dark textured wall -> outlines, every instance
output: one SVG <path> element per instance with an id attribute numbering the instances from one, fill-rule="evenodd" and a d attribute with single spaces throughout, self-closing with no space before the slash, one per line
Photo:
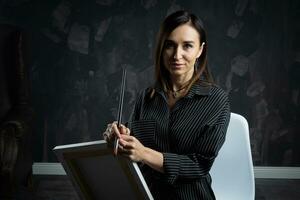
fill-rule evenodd
<path id="1" fill-rule="evenodd" d="M 120 0 L 53 0 L 49 1 L 29 0 L 2 0 L 0 4 L 0 22 L 15 24 L 24 28 L 31 36 L 32 61 L 30 72 L 33 89 L 33 103 L 37 114 L 35 152 L 35 161 L 55 161 L 51 150 L 55 145 L 100 139 L 100 134 L 105 128 L 105 124 L 115 119 L 120 81 L 120 70 L 123 65 L 129 70 L 125 102 L 125 121 L 128 117 L 138 90 L 152 83 L 153 79 L 153 48 L 159 24 L 167 14 L 181 8 L 187 9 L 198 15 L 203 21 L 208 33 L 209 63 L 217 83 L 229 93 L 232 106 L 232 111 L 244 115 L 249 122 L 254 164 L 259 165 L 273 165 L 300 166 L 300 111 L 300 79 L 300 12 L 300 3 L 296 0 L 234 0 L 222 1 L 214 0 L 208 1 L 200 0 L 196 1 Z"/>

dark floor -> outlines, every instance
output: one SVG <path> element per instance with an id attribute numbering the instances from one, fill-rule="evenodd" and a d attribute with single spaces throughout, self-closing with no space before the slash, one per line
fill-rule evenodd
<path id="1" fill-rule="evenodd" d="M 71 183 L 66 176 L 34 176 L 35 200 L 79 200 L 79 199 Z M 256 179 L 256 200 L 300 200 L 300 180 L 272 179 Z"/>
<path id="2" fill-rule="evenodd" d="M 258 200 L 300 200 L 300 180 L 298 179 L 288 179 L 290 180 L 284 179 L 256 179 L 255 182 L 256 188 L 256 192 L 255 199 Z"/>
<path id="3" fill-rule="evenodd" d="M 79 200 L 78 196 L 72 184 L 69 180 L 67 176 L 34 176 L 34 182 L 33 180 L 34 186 L 34 191 L 35 195 L 34 195 L 36 200 Z"/>

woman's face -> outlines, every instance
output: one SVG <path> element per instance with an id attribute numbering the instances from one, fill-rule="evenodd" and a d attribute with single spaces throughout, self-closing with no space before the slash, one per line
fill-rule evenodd
<path id="1" fill-rule="evenodd" d="M 200 38 L 199 34 L 195 28 L 188 24 L 184 24 L 179 26 L 171 32 L 165 42 L 163 53 L 163 61 L 164 65 L 169 72 L 172 78 L 179 78 L 184 81 L 188 81 L 192 78 L 194 71 L 194 65 L 197 58 L 201 56 L 203 46 L 200 43 Z"/>

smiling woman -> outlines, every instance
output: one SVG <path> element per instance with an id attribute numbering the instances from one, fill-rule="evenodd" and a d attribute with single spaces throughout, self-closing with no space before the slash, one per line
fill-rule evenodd
<path id="1" fill-rule="evenodd" d="M 115 137 L 119 137 L 119 154 L 135 162 L 139 162 L 141 170 L 155 199 L 215 199 L 211 186 L 211 178 L 209 171 L 219 151 L 225 140 L 225 136 L 229 121 L 230 111 L 229 101 L 226 93 L 213 83 L 207 67 L 207 44 L 206 35 L 201 22 L 196 16 L 185 11 L 177 11 L 166 18 L 161 26 L 156 46 L 155 69 L 156 81 L 154 85 L 142 91 L 137 99 L 131 119 L 126 126 L 117 127 L 116 123 L 109 124 L 105 133 L 107 141 L 111 143 Z"/>
<path id="2" fill-rule="evenodd" d="M 165 48 L 163 54 L 164 64 L 171 74 L 176 74 L 176 70 L 184 70 L 183 73 L 179 73 L 179 75 L 187 74 L 187 78 L 184 79 L 189 79 L 192 77 L 194 70 L 194 64 L 197 58 L 201 55 L 202 51 L 202 46 L 200 46 L 199 35 L 197 31 L 194 28 L 187 24 L 185 24 L 178 27 L 172 32 L 168 38 L 165 43 Z"/>
<path id="3" fill-rule="evenodd" d="M 171 76 L 170 77 L 173 84 L 169 90 L 169 92 L 173 92 L 171 97 L 177 98 L 182 95 L 187 91 L 186 89 L 192 79 L 193 75 L 195 71 L 195 65 L 196 61 L 201 55 L 204 46 L 204 42 L 200 46 L 200 36 L 193 26 L 188 23 L 180 26 L 173 30 L 169 36 L 166 41 L 163 53 L 163 57 L 164 65 L 169 72 Z M 182 93 L 176 93 L 182 91 Z"/>

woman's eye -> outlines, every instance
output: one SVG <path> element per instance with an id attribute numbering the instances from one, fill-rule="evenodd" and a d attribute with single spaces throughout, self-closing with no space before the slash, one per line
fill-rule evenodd
<path id="1" fill-rule="evenodd" d="M 189 44 L 185 44 L 184 47 L 184 48 L 189 49 L 189 48 L 193 48 L 193 45 Z"/>
<path id="2" fill-rule="evenodd" d="M 165 44 L 165 49 L 169 49 L 175 46 L 174 45 L 174 44 L 167 42 Z"/>

